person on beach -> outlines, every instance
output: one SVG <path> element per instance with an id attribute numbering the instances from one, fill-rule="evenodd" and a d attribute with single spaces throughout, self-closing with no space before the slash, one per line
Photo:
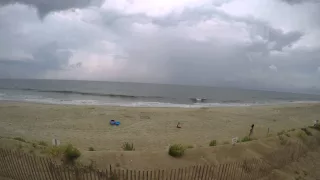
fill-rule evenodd
<path id="1" fill-rule="evenodd" d="M 249 135 L 249 139 L 253 133 L 254 125 L 253 123 L 251 126 L 251 127 Z"/>
<path id="2" fill-rule="evenodd" d="M 180 122 L 179 121 L 176 127 L 178 128 L 181 128 Z"/>

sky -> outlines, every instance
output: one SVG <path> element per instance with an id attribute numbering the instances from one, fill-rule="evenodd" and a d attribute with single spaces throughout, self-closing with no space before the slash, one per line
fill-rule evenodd
<path id="1" fill-rule="evenodd" d="M 91 80 L 140 82 L 218 86 L 227 86 L 256 89 L 278 89 L 316 91 L 320 92 L 320 0 L 160 0 L 57 0 L 53 1 L 45 0 L 0 0 L 0 78 L 29 78 Z"/>

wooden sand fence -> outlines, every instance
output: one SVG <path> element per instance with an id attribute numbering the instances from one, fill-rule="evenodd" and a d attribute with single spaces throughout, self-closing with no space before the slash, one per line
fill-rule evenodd
<path id="1" fill-rule="evenodd" d="M 88 167 L 83 167 L 60 165 L 56 164 L 51 158 L 40 157 L 16 151 L 0 149 L 0 177 L 5 177 L 17 180 L 255 180 L 266 176 L 274 169 L 280 168 L 298 159 L 306 153 L 306 149 L 300 144 L 291 144 L 260 159 L 247 159 L 242 161 L 216 165 L 208 164 L 191 166 L 191 167 L 172 169 L 140 170 L 128 170 L 113 168 L 111 166 L 104 170 L 95 169 Z"/>

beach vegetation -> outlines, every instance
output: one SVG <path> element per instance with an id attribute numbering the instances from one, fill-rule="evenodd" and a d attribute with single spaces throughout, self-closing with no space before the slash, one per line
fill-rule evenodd
<path id="1" fill-rule="evenodd" d="M 313 126 L 310 126 L 310 128 L 320 131 L 320 124 L 317 124 Z"/>
<path id="2" fill-rule="evenodd" d="M 48 146 L 48 144 L 44 141 L 39 141 L 39 145 L 44 146 Z"/>
<path id="3" fill-rule="evenodd" d="M 125 151 L 135 151 L 135 149 L 133 143 L 129 144 L 131 143 L 126 142 L 124 144 L 123 142 L 122 149 Z"/>
<path id="4" fill-rule="evenodd" d="M 67 162 L 73 162 L 78 158 L 81 156 L 81 152 L 75 147 L 71 144 L 68 144 L 65 149 L 64 151 L 64 155 L 63 153 L 65 160 L 67 160 Z"/>
<path id="5" fill-rule="evenodd" d="M 75 147 L 71 144 L 67 144 L 69 145 L 59 146 L 53 146 L 49 147 L 46 149 L 46 153 L 47 153 L 53 157 L 62 157 L 68 162 L 73 162 L 78 158 L 81 156 L 81 152 Z"/>
<path id="6" fill-rule="evenodd" d="M 242 142 L 247 142 L 253 140 L 248 136 L 246 136 L 242 138 L 241 141 Z"/>
<path id="7" fill-rule="evenodd" d="M 96 150 L 92 147 L 89 147 L 88 150 L 90 151 L 94 151 Z"/>
<path id="8" fill-rule="evenodd" d="M 169 148 L 169 150 L 168 154 L 173 157 L 181 157 L 183 156 L 185 151 L 185 147 L 183 145 L 179 144 L 173 144 L 175 145 L 171 145 Z"/>
<path id="9" fill-rule="evenodd" d="M 297 134 L 298 139 L 299 138 L 303 141 L 305 141 L 307 138 L 307 136 L 305 132 L 301 131 L 300 130 Z"/>
<path id="10" fill-rule="evenodd" d="M 35 155 L 35 153 L 34 149 L 30 149 L 29 152 L 29 154 Z"/>
<path id="11" fill-rule="evenodd" d="M 13 139 L 18 141 L 25 142 L 26 142 L 26 140 L 20 137 L 14 137 Z"/>
<path id="12" fill-rule="evenodd" d="M 49 154 L 50 156 L 54 157 L 58 157 L 62 156 L 66 148 L 65 146 L 51 146 L 47 148 L 45 152 Z"/>
<path id="13" fill-rule="evenodd" d="M 277 135 L 280 136 L 286 133 L 283 129 L 282 131 L 278 132 Z"/>
<path id="14" fill-rule="evenodd" d="M 295 131 L 295 128 L 293 128 L 288 131 L 290 132 L 291 131 Z"/>
<path id="15" fill-rule="evenodd" d="M 280 142 L 281 145 L 286 145 L 287 143 L 287 139 L 285 139 L 283 135 L 280 135 L 279 137 L 278 135 Z"/>
<path id="16" fill-rule="evenodd" d="M 32 147 L 35 148 L 37 148 L 37 144 L 36 143 L 32 143 Z"/>
<path id="17" fill-rule="evenodd" d="M 217 141 L 216 140 L 212 140 L 211 142 L 210 140 L 209 146 L 216 146 L 217 145 Z"/>
<path id="18" fill-rule="evenodd" d="M 320 124 L 315 124 L 314 126 L 310 126 L 310 128 L 320 131 Z"/>
<path id="19" fill-rule="evenodd" d="M 301 130 L 305 132 L 308 136 L 312 136 L 312 133 L 306 128 L 301 128 Z"/>

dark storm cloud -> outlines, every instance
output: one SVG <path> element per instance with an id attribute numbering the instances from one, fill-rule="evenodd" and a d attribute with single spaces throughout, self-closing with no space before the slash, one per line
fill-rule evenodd
<path id="1" fill-rule="evenodd" d="M 40 17 L 42 17 L 51 12 L 56 11 L 60 11 L 69 9 L 74 8 L 82 8 L 86 7 L 90 5 L 97 5 L 101 4 L 104 0 L 0 0 L 0 4 L 4 5 L 8 4 L 19 3 L 34 6 L 37 10 Z"/>

